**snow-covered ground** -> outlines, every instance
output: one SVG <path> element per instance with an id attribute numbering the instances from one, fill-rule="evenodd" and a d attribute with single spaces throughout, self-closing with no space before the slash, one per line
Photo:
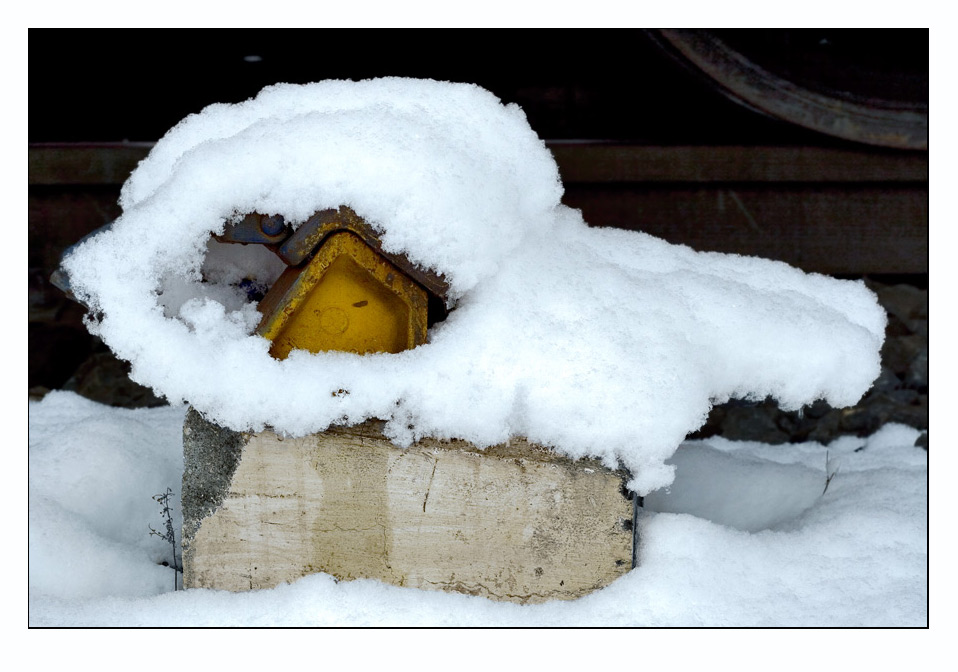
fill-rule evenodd
<path id="1" fill-rule="evenodd" d="M 637 522 L 641 541 L 639 566 L 607 588 L 575 601 L 522 606 L 477 597 L 394 587 L 369 580 L 338 582 L 323 573 L 269 590 L 237 594 L 203 589 L 173 592 L 173 570 L 159 564 L 170 556 L 167 544 L 149 533 L 163 524 L 154 496 L 171 487 L 178 494 L 182 468 L 182 407 L 128 410 L 100 405 L 68 392 L 52 392 L 40 402 L 30 402 L 30 624 L 34 626 L 909 626 L 926 626 L 928 617 L 927 452 L 913 446 L 918 430 L 889 424 L 869 439 L 844 438 L 827 447 L 816 444 L 775 446 L 714 440 L 684 443 L 671 460 L 678 468 L 670 494 L 656 493 L 646 498 L 646 511 Z M 832 478 L 825 494 L 827 452 Z"/>

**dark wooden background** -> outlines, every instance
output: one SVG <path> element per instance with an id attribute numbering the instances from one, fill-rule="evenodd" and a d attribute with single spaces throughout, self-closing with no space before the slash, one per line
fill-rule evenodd
<path id="1" fill-rule="evenodd" d="M 79 323 L 83 311 L 48 283 L 65 247 L 120 214 L 116 202 L 121 184 L 155 141 L 179 120 L 211 103 L 245 101 L 267 84 L 394 75 L 474 82 L 523 107 L 531 124 L 555 154 L 566 187 L 565 204 L 581 209 L 590 225 L 639 230 L 698 249 L 756 255 L 785 261 L 803 269 L 846 277 L 877 276 L 927 287 L 928 255 L 928 152 L 885 149 L 835 139 L 766 116 L 735 103 L 661 51 L 646 31 L 354 31 L 332 30 L 256 31 L 30 30 L 29 147 L 29 386 L 59 387 L 96 346 Z M 822 33 L 802 37 L 811 44 L 857 44 L 855 35 Z M 921 35 L 904 31 L 890 34 L 907 47 L 921 46 Z M 827 58 L 814 66 L 829 76 Z"/>

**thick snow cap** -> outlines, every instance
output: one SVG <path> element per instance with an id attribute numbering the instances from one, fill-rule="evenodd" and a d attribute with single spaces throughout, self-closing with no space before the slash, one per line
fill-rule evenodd
<path id="1" fill-rule="evenodd" d="M 275 85 L 240 105 L 213 105 L 173 127 L 129 178 L 121 195 L 123 214 L 110 229 L 81 243 L 64 262 L 75 294 L 91 307 L 90 329 L 133 366 L 132 377 L 173 401 L 187 400 L 214 421 L 237 430 L 273 429 L 296 436 L 373 417 L 386 418 L 388 435 L 403 446 L 422 436 L 458 437 L 485 447 L 520 434 L 573 457 L 591 455 L 632 470 L 631 487 L 642 495 L 671 481 L 672 469 L 664 463 L 687 433 L 701 426 L 712 404 L 733 397 L 760 399 L 770 395 L 791 410 L 821 398 L 838 407 L 855 403 L 877 377 L 886 316 L 864 284 L 805 274 L 780 262 L 694 251 L 644 234 L 588 228 L 578 212 L 560 205 L 562 187 L 555 161 L 518 108 L 473 85 L 390 78 L 358 82 L 328 81 L 304 86 Z M 446 277 L 454 309 L 423 346 L 401 354 L 294 353 L 282 362 L 268 356 L 268 342 L 252 333 L 261 315 L 237 284 L 247 278 L 269 285 L 284 265 L 262 246 L 225 245 L 209 239 L 243 213 L 281 214 L 296 227 L 316 211 L 347 204 L 379 230 L 385 248 Z"/>

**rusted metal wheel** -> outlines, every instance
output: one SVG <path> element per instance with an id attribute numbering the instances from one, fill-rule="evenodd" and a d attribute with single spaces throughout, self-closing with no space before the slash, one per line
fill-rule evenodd
<path id="1" fill-rule="evenodd" d="M 893 30 L 832 31 L 754 30 L 650 30 L 655 41 L 669 53 L 701 73 L 730 98 L 764 114 L 832 136 L 883 147 L 927 151 L 928 125 L 927 31 Z"/>

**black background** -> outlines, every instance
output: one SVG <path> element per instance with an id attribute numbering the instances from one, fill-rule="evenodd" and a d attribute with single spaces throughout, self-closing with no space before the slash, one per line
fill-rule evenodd
<path id="1" fill-rule="evenodd" d="M 156 141 L 182 118 L 214 102 L 236 103 L 254 96 L 262 87 L 279 82 L 305 83 L 328 79 L 363 79 L 381 76 L 403 76 L 475 83 L 524 108 L 533 129 L 544 139 L 609 139 L 659 144 L 793 144 L 828 143 L 833 141 L 764 116 L 731 102 L 706 82 L 662 52 L 645 30 L 482 30 L 438 29 L 354 30 L 334 29 L 272 30 L 32 29 L 29 33 L 29 142 L 64 142 Z"/>

